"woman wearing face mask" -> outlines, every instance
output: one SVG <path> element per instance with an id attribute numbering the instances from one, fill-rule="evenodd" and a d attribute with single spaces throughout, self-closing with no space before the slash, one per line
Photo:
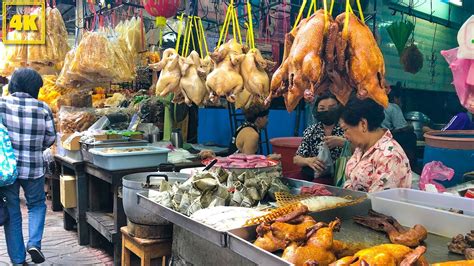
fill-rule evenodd
<path id="1" fill-rule="evenodd" d="M 409 161 L 405 153 L 401 147 L 394 139 L 390 130 L 381 128 L 382 121 L 384 120 L 384 108 L 371 99 L 368 98 L 363 100 L 356 98 L 352 98 L 343 109 L 341 116 L 341 126 L 344 131 L 344 135 L 356 148 L 352 156 L 347 163 L 345 171 L 346 175 L 346 181 L 343 188 L 354 190 L 368 192 L 374 192 L 391 188 L 411 188 L 412 175 Z"/>
<path id="2" fill-rule="evenodd" d="M 302 167 L 303 176 L 307 180 L 312 181 L 314 178 L 314 171 L 321 173 L 325 171 L 326 167 L 324 163 L 318 158 L 319 148 L 325 143 L 327 144 L 330 150 L 331 156 L 334 162 L 340 155 L 345 141 L 343 137 L 343 131 L 338 123 L 340 111 L 339 103 L 333 94 L 328 93 L 322 95 L 316 100 L 314 110 L 315 110 L 314 114 L 318 122 L 304 130 L 303 139 L 294 157 L 293 162 Z M 320 178 L 324 178 L 326 176 L 320 176 Z"/>

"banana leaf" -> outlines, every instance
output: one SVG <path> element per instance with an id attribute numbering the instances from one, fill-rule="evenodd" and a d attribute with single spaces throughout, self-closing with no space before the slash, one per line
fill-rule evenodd
<path id="1" fill-rule="evenodd" d="M 394 22 L 389 26 L 386 29 L 391 39 L 395 45 L 399 54 L 400 56 L 405 48 L 408 39 L 414 30 L 415 27 L 414 24 L 408 21 L 397 21 L 399 22 Z"/>

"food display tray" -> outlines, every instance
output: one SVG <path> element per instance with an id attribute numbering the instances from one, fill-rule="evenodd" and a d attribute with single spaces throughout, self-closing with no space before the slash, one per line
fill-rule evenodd
<path id="1" fill-rule="evenodd" d="M 373 208 L 375 211 L 397 217 L 402 225 L 413 227 L 416 224 L 421 224 L 425 226 L 428 231 L 442 236 L 451 237 L 461 234 L 465 234 L 474 228 L 474 200 L 466 198 L 437 193 L 432 193 L 423 191 L 407 189 L 392 189 L 370 194 Z M 456 213 L 449 211 L 451 209 L 458 210 L 463 212 L 463 214 Z"/>
<path id="2" fill-rule="evenodd" d="M 353 222 L 352 217 L 356 215 L 366 215 L 372 206 L 369 200 L 357 205 L 344 207 L 310 214 L 317 221 L 329 222 L 333 220 L 337 217 L 341 219 L 341 231 L 334 234 L 334 238 L 345 242 L 370 246 L 387 243 L 390 243 L 388 237 L 383 233 L 366 228 Z M 260 265 L 292 265 L 281 258 L 282 252 L 276 253 L 271 253 L 255 246 L 253 244 L 257 237 L 256 232 L 256 225 L 232 230 L 227 233 L 228 247 L 234 252 Z M 448 261 L 463 260 L 464 256 L 448 252 L 447 245 L 451 240 L 451 236 L 442 236 L 434 234 L 430 232 L 425 242 L 427 249 L 425 256 L 430 263 Z M 385 214 L 393 216 L 400 221 L 404 220 L 404 216 L 413 215 L 412 213 L 404 213 L 402 207 L 399 205 L 393 207 L 389 212 L 385 212 Z M 448 226 L 456 225 L 458 216 L 454 216 Z M 394 215 L 393 209 L 402 211 L 402 215 Z M 334 188 L 328 187 L 329 191 Z M 352 192 L 345 190 L 343 192 Z M 425 226 L 430 227 L 426 223 Z"/>
<path id="3" fill-rule="evenodd" d="M 88 162 L 93 163 L 93 161 L 94 155 L 88 150 L 95 148 L 103 148 L 118 147 L 141 146 L 146 146 L 149 144 L 148 142 L 143 140 L 125 139 L 113 139 L 111 140 L 98 141 L 91 143 L 87 143 L 80 141 L 81 148 L 81 152 L 83 159 L 83 160 Z"/>
<path id="4" fill-rule="evenodd" d="M 218 246 L 225 247 L 228 245 L 228 241 L 227 232 L 219 231 L 203 223 L 198 222 L 176 211 L 166 207 L 148 198 L 148 192 L 137 193 L 139 200 L 139 205 L 148 210 L 157 213 L 162 217 L 172 223 L 187 230 L 192 233 L 200 237 L 209 241 Z M 299 189 L 303 186 L 312 186 L 314 183 L 304 181 L 282 178 L 282 181 L 291 187 L 292 192 L 299 193 Z M 356 197 L 366 196 L 365 193 L 356 192 L 345 190 L 339 188 L 326 186 L 326 188 L 332 192 L 337 196 L 346 196 L 350 195 Z M 365 201 L 351 207 L 357 209 L 360 204 L 370 204 L 368 199 Z M 340 212 L 344 214 L 344 211 Z"/>
<path id="5" fill-rule="evenodd" d="M 93 154 L 93 163 L 97 166 L 107 170 L 113 171 L 118 170 L 142 168 L 158 166 L 163 163 L 166 163 L 169 151 L 169 149 L 161 148 L 150 146 L 131 146 L 127 147 L 114 147 L 114 149 L 120 150 L 124 150 L 124 152 L 114 153 L 106 153 L 103 151 L 110 148 L 94 148 L 88 151 Z M 135 148 L 146 148 L 146 151 L 130 152 L 126 152 L 127 149 L 132 149 Z"/>

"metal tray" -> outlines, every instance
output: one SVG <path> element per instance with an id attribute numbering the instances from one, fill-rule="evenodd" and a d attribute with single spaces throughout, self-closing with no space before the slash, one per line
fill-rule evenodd
<path id="1" fill-rule="evenodd" d="M 322 221 L 329 222 L 338 216 L 342 221 L 341 231 L 335 233 L 335 239 L 342 240 L 348 242 L 365 244 L 371 246 L 390 242 L 387 236 L 383 233 L 377 232 L 354 223 L 351 218 L 355 215 L 365 215 L 371 207 L 371 202 L 368 200 L 357 205 L 334 209 L 321 212 L 309 213 L 318 221 Z M 252 244 L 256 237 L 256 225 L 232 230 L 227 233 L 228 239 L 228 247 L 234 252 L 260 265 L 293 265 L 280 258 L 283 252 L 275 253 L 271 253 L 257 247 Z M 425 255 L 427 259 L 430 263 L 436 262 L 462 260 L 465 258 L 460 255 L 449 253 L 447 246 L 451 239 L 447 237 L 440 236 L 430 233 L 425 241 L 427 248 Z M 453 219 L 452 224 L 457 224 Z"/>
<path id="2" fill-rule="evenodd" d="M 150 211 L 158 214 L 165 219 L 174 224 L 189 231 L 190 232 L 202 238 L 207 240 L 216 245 L 222 247 L 226 247 L 227 241 L 226 232 L 218 231 L 202 223 L 196 221 L 191 218 L 171 209 L 153 201 L 148 198 L 148 191 L 144 192 L 137 193 L 138 199 L 138 205 Z"/>
<path id="3" fill-rule="evenodd" d="M 259 265 L 292 265 L 281 258 L 282 252 L 274 254 L 259 248 L 253 245 L 253 242 L 256 238 L 256 225 L 232 230 L 227 233 L 227 241 L 229 249 L 241 256 L 245 257 Z M 343 221 L 343 228 L 346 220 L 350 220 L 353 215 L 358 214 L 366 214 L 371 207 L 370 199 L 367 199 L 358 204 L 319 212 L 310 213 L 310 215 L 318 221 L 330 222 L 337 217 Z M 368 195 L 362 192 L 352 191 L 330 186 L 324 186 L 336 196 L 350 196 L 354 198 L 365 197 Z M 300 188 L 303 186 L 310 186 L 315 184 L 310 182 L 292 179 L 285 179 L 282 181 L 292 188 L 292 193 L 299 193 Z"/>
<path id="4" fill-rule="evenodd" d="M 219 246 L 226 247 L 228 238 L 226 232 L 218 231 L 202 223 L 196 221 L 178 212 L 164 206 L 149 199 L 147 191 L 142 193 L 137 193 L 139 202 L 140 205 L 152 212 L 158 213 L 162 217 L 171 222 Z M 291 187 L 293 193 L 298 193 L 301 186 L 312 186 L 314 183 L 292 179 L 282 178 L 282 181 Z M 354 197 L 363 197 L 367 195 L 364 193 L 345 190 L 335 187 L 325 186 L 337 196 L 345 196 L 350 195 Z M 358 209 L 360 204 L 353 205 L 352 208 Z M 370 204 L 368 199 L 361 204 Z M 341 213 L 348 212 L 343 210 L 342 209 Z"/>

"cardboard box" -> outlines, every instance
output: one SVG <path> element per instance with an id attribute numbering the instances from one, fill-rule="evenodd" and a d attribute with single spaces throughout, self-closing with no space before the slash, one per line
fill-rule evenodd
<path id="1" fill-rule="evenodd" d="M 79 143 L 81 136 L 74 136 L 70 142 L 66 142 L 72 134 L 62 134 L 60 138 L 62 148 L 71 151 L 79 151 L 80 149 L 80 143 Z"/>
<path id="2" fill-rule="evenodd" d="M 77 206 L 76 193 L 76 178 L 73 176 L 62 176 L 61 174 L 60 179 L 60 201 L 64 208 L 74 208 Z"/>

